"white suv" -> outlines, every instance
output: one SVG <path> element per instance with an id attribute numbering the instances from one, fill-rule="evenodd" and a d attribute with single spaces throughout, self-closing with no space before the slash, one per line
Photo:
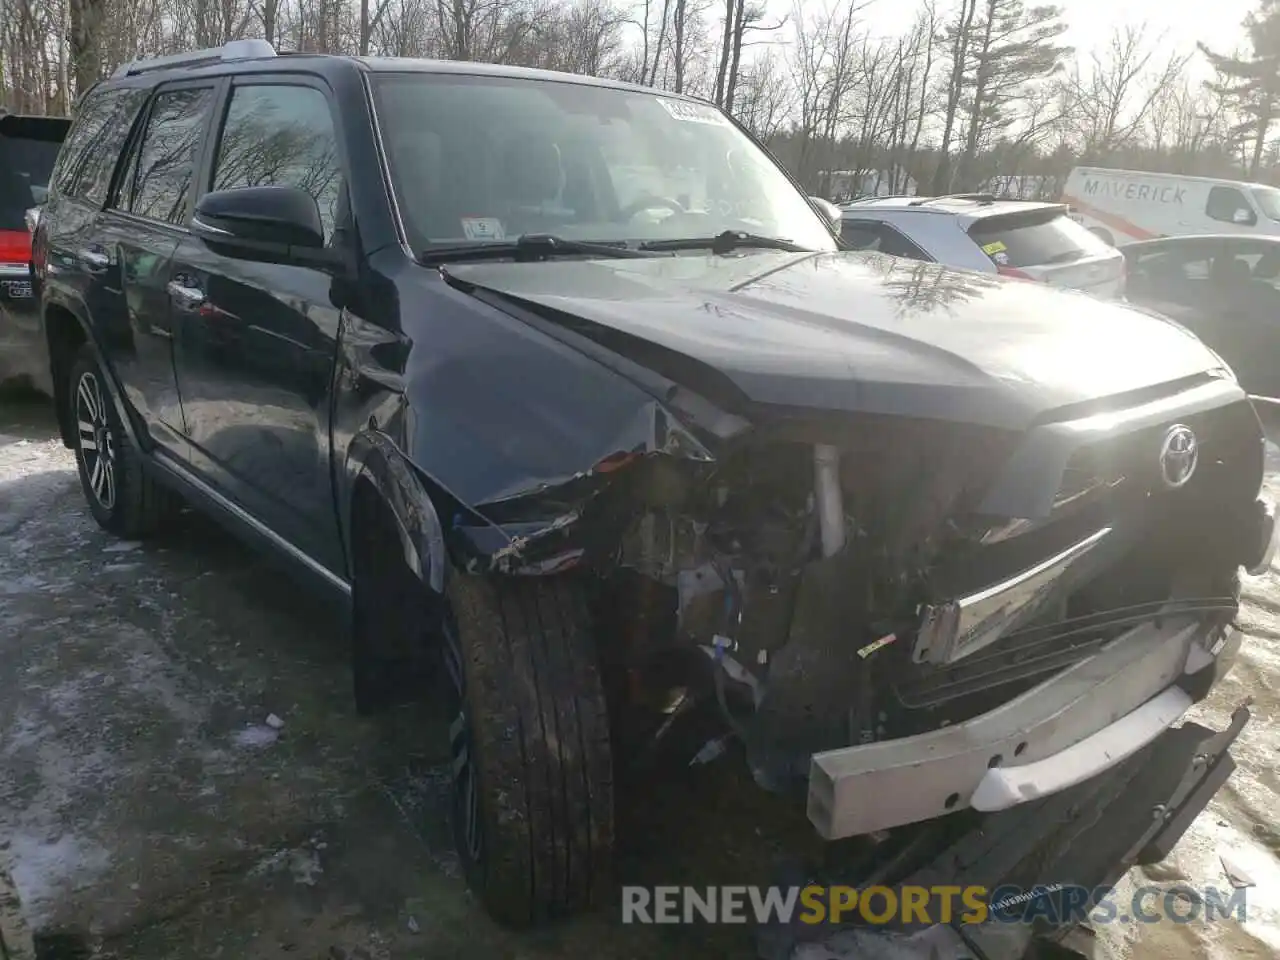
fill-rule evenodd
<path id="1" fill-rule="evenodd" d="M 880 197 L 854 201 L 841 207 L 841 234 L 846 243 L 856 249 L 869 250 L 1081 290 L 1105 298 L 1122 298 L 1125 285 L 1125 260 L 1122 253 L 1071 219 L 1064 204 L 994 198 L 988 195 L 968 194 L 942 197 Z"/>

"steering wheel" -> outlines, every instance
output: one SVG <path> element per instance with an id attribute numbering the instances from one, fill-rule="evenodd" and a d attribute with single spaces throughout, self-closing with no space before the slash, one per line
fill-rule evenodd
<path id="1" fill-rule="evenodd" d="M 637 215 L 647 210 L 656 209 L 667 209 L 676 214 L 682 214 L 687 212 L 686 208 L 676 200 L 655 195 L 644 195 L 624 207 L 620 212 L 620 216 L 627 221 L 634 219 Z"/>

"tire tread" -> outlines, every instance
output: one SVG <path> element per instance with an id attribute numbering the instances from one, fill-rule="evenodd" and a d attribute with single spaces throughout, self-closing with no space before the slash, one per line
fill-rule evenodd
<path id="1" fill-rule="evenodd" d="M 607 713 L 582 585 L 572 577 L 488 579 L 457 575 L 450 590 L 462 640 L 471 704 L 483 704 L 487 715 L 471 717 L 484 810 L 486 854 L 484 875 L 478 884 L 491 914 L 522 926 L 581 909 L 597 901 L 609 883 L 613 834 L 613 793 Z M 484 637 L 498 650 L 487 649 Z"/>

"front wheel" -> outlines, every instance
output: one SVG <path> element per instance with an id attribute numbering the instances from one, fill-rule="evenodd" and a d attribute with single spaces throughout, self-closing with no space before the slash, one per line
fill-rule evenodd
<path id="1" fill-rule="evenodd" d="M 156 532 L 162 523 L 171 495 L 145 473 L 141 453 L 130 444 L 105 384 L 105 377 L 91 349 L 85 344 L 77 355 L 67 382 L 69 411 L 74 423 L 76 441 L 74 447 L 82 489 L 92 514 L 101 527 L 123 539 L 137 539 Z"/>
<path id="2" fill-rule="evenodd" d="M 606 705 L 582 583 L 573 577 L 492 578 L 457 574 L 451 575 L 443 624 L 443 651 L 451 698 L 452 813 L 456 846 L 470 885 L 496 919 L 521 926 L 572 913 L 600 900 L 609 888 L 614 832 L 612 768 Z"/>

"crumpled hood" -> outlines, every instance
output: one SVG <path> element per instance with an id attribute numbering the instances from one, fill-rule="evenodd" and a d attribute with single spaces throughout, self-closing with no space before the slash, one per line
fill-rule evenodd
<path id="1" fill-rule="evenodd" d="M 445 267 L 446 278 L 518 300 L 550 317 L 574 317 L 574 329 L 625 353 L 629 344 L 648 342 L 689 357 L 727 377 L 749 401 L 792 407 L 902 415 L 1019 429 L 1054 408 L 1178 380 L 1222 365 L 1195 337 L 1174 324 L 1123 306 L 1042 285 L 875 255 L 752 252 L 737 256 L 684 256 L 637 259 L 458 264 Z"/>

